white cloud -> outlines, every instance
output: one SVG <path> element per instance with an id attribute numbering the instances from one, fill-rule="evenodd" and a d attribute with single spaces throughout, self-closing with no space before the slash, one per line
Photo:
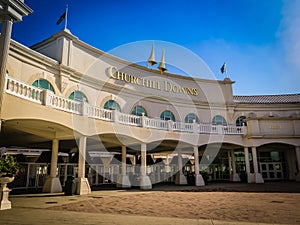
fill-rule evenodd
<path id="1" fill-rule="evenodd" d="M 277 42 L 271 43 L 264 45 L 257 45 L 234 43 L 227 42 L 226 40 L 206 40 L 196 46 L 190 46 L 194 51 L 202 57 L 211 68 L 217 78 L 222 79 L 224 78 L 219 69 L 225 60 L 226 61 L 229 75 L 231 79 L 237 81 L 233 87 L 235 95 L 271 94 L 294 93 L 300 93 L 300 12 L 300 0 L 285 0 L 282 11 L 282 19 L 277 34 Z"/>

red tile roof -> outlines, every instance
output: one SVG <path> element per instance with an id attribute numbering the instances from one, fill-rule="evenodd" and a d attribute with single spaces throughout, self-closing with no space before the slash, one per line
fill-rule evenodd
<path id="1" fill-rule="evenodd" d="M 300 94 L 284 94 L 282 95 L 269 95 L 249 96 L 233 96 L 234 102 L 240 104 L 289 104 L 300 103 Z"/>

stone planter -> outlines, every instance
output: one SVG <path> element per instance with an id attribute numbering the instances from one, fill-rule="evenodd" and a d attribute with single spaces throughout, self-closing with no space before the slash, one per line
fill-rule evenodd
<path id="1" fill-rule="evenodd" d="M 11 191 L 8 187 L 7 189 L 7 183 L 9 183 L 13 181 L 14 179 L 14 177 L 0 177 L 0 185 L 1 183 L 0 192 L 0 210 L 11 209 L 11 203 L 8 199 L 9 193 Z"/>

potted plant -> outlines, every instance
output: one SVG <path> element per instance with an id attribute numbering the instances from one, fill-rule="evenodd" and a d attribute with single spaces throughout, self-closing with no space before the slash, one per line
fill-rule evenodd
<path id="1" fill-rule="evenodd" d="M 8 155 L 5 157 L 0 158 L 0 177 L 13 177 L 17 175 L 20 171 L 22 168 L 21 166 L 16 160 L 13 156 L 9 155 Z"/>
<path id="2" fill-rule="evenodd" d="M 11 189 L 7 188 L 7 183 L 9 183 L 13 181 L 15 176 L 19 173 L 22 169 L 20 165 L 15 159 L 13 156 L 7 155 L 6 157 L 0 158 L 0 185 L 1 183 L 0 192 L 0 210 L 9 209 L 11 208 L 11 203 L 8 199 L 8 197 L 10 190 Z"/>

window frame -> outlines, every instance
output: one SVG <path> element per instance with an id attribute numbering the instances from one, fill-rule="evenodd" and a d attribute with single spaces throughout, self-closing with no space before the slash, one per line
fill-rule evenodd
<path id="1" fill-rule="evenodd" d="M 194 113 L 188 113 L 185 117 L 185 123 L 193 123 L 194 119 L 196 123 L 199 123 L 200 121 L 198 116 Z M 188 117 L 193 116 L 195 117 L 192 119 Z"/>
<path id="2" fill-rule="evenodd" d="M 227 126 L 227 122 L 225 118 L 224 117 L 220 115 L 217 115 L 213 117 L 212 121 L 212 125 L 218 125 Z M 220 117 L 220 121 L 219 119 Z"/>
<path id="3" fill-rule="evenodd" d="M 68 98 L 75 101 L 82 102 L 87 102 L 88 104 L 88 100 L 85 94 L 82 92 L 78 90 L 76 90 L 72 92 L 71 93 Z M 82 99 L 77 97 L 76 98 L 76 93 L 80 93 L 80 94 L 82 97 Z"/>
<path id="4" fill-rule="evenodd" d="M 138 116 L 142 116 L 142 113 L 144 113 L 144 116 L 147 116 L 147 112 L 145 108 L 144 107 L 140 105 L 136 105 L 136 107 L 135 105 L 131 111 L 131 114 L 134 115 Z M 139 113 L 138 108 L 142 109 Z"/>
<path id="5" fill-rule="evenodd" d="M 236 121 L 236 126 L 240 127 L 241 126 L 247 126 L 246 117 L 247 116 L 239 116 Z"/>
<path id="6" fill-rule="evenodd" d="M 164 110 L 160 115 L 160 119 L 166 121 L 171 120 L 175 122 L 176 121 L 175 116 L 170 110 Z M 164 114 L 169 113 L 170 115 L 170 119 L 166 119 L 166 115 Z"/>
<path id="7" fill-rule="evenodd" d="M 110 99 L 111 100 L 108 100 L 104 103 L 103 108 L 109 110 L 116 110 L 120 112 L 121 112 L 121 108 L 118 102 L 114 100 Z M 114 107 L 111 106 L 115 105 L 114 106 Z"/>
<path id="8" fill-rule="evenodd" d="M 53 91 L 51 92 L 55 93 L 53 85 L 47 80 L 42 78 L 38 78 L 40 79 L 36 79 L 32 84 L 32 86 L 33 86 L 46 90 Z M 48 87 L 42 87 L 45 86 L 41 83 L 45 82 L 46 83 Z"/>

